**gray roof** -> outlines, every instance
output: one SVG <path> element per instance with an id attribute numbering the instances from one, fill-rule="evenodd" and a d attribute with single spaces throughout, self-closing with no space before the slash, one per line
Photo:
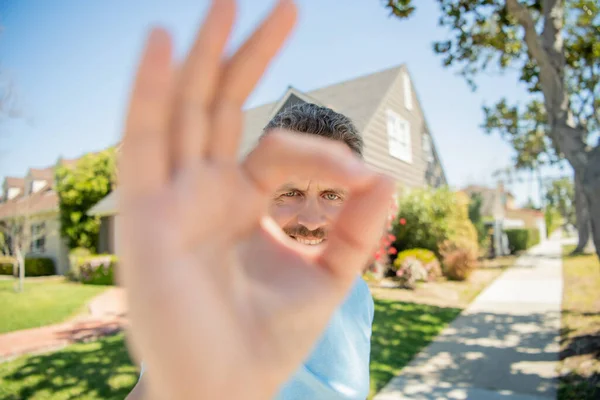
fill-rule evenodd
<path id="1" fill-rule="evenodd" d="M 364 130 L 371 117 L 375 112 L 394 81 L 404 66 L 397 66 L 391 68 L 310 91 L 305 92 L 289 87 L 283 97 L 289 93 L 298 93 L 308 99 L 312 100 L 343 114 L 351 119 L 359 131 Z M 273 102 L 255 107 L 244 111 L 244 124 L 242 140 L 240 148 L 240 155 L 246 154 L 254 147 L 264 128 L 277 110 L 275 109 L 281 102 L 283 98 Z M 117 195 L 113 191 L 88 211 L 88 214 L 102 216 L 115 214 L 117 210 Z"/>
<path id="2" fill-rule="evenodd" d="M 364 129 L 398 74 L 404 66 L 398 66 L 388 69 L 314 90 L 305 92 L 290 88 L 287 92 L 295 90 L 316 100 L 321 104 L 349 117 L 360 132 Z M 268 123 L 281 99 L 277 101 L 246 110 L 244 128 L 241 149 L 242 154 L 247 153 L 256 143 L 264 127 Z"/>
<path id="3" fill-rule="evenodd" d="M 87 213 L 88 215 L 105 216 L 110 215 L 114 215 L 117 211 L 117 207 L 118 189 L 115 189 L 92 207 Z"/>

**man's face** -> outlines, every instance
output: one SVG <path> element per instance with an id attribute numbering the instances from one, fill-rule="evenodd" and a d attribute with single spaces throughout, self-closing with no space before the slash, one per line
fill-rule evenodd
<path id="1" fill-rule="evenodd" d="M 269 210 L 272 217 L 287 235 L 301 243 L 309 245 L 317 245 L 325 241 L 331 225 L 341 208 L 347 196 L 347 192 L 344 188 L 324 182 L 313 180 L 291 180 L 280 187 L 273 196 Z"/>

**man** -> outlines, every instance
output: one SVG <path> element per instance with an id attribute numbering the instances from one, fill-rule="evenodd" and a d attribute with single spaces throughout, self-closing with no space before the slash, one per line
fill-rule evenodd
<path id="1" fill-rule="evenodd" d="M 276 398 L 283 400 L 322 399 L 326 400 L 347 399 L 365 399 L 369 391 L 369 362 L 371 327 L 374 310 L 373 301 L 366 283 L 359 277 L 346 300 L 334 313 L 325 332 L 309 357 L 282 388 Z M 291 179 L 281 185 L 273 195 L 269 207 L 269 215 L 289 237 L 307 246 L 322 245 L 327 239 L 327 233 L 348 195 L 346 188 L 316 180 Z M 363 143 L 361 136 L 349 118 L 330 109 L 305 102 L 286 109 L 276 115 L 264 129 L 263 138 L 273 131 L 283 129 L 304 134 L 315 135 L 344 143 L 357 157 L 362 157 Z M 135 399 L 134 393 L 143 389 L 138 388 L 129 397 Z M 281 168 L 278 164 L 270 168 Z M 143 377 L 138 385 L 143 385 Z"/>
<path id="2" fill-rule="evenodd" d="M 254 151 L 239 164 L 237 158 L 243 115 L 242 106 L 295 23 L 296 9 L 291 0 L 281 0 L 271 14 L 231 57 L 223 57 L 235 12 L 234 0 L 215 0 L 187 57 L 180 66 L 173 63 L 171 38 L 163 29 L 152 30 L 138 68 L 125 121 L 120 167 L 119 230 L 121 245 L 119 280 L 126 289 L 129 321 L 127 341 L 131 356 L 148 368 L 133 396 L 154 399 L 233 399 L 262 400 L 295 392 L 282 384 L 290 379 L 318 394 L 312 385 L 320 382 L 349 397 L 363 395 L 363 383 L 357 388 L 347 382 L 354 376 L 364 383 L 370 318 L 368 298 L 356 278 L 370 258 L 381 236 L 393 188 L 392 181 L 370 170 L 342 142 L 312 135 L 275 129 L 267 132 Z M 343 345 L 351 358 L 335 359 L 340 353 L 329 346 L 343 339 L 336 332 L 358 336 L 362 329 L 363 337 Z M 297 370 L 312 349 L 318 355 L 304 363 L 310 377 L 298 377 Z M 358 304 L 355 320 L 347 318 L 346 305 Z M 281 193 L 281 185 L 293 175 L 292 187 Z M 355 372 L 347 360 L 359 362 L 360 366 Z M 337 375 L 338 362 L 349 368 Z M 285 235 L 275 219 L 296 238 Z M 279 190 L 282 197 L 273 202 L 273 193 Z M 316 237 L 319 226 L 326 239 Z M 327 327 L 335 334 L 322 336 Z M 311 209 L 320 210 L 317 214 L 303 212 Z M 335 356 L 322 358 L 330 350 Z M 337 324 L 334 310 L 343 323 Z"/>

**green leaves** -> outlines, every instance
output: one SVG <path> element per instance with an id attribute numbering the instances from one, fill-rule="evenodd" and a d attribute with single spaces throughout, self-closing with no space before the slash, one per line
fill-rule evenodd
<path id="1" fill-rule="evenodd" d="M 95 252 L 97 243 L 100 223 L 99 218 L 87 215 L 87 211 L 109 193 L 113 188 L 116 173 L 115 150 L 111 148 L 101 152 L 87 155 L 79 159 L 75 167 L 59 166 L 56 171 L 56 180 L 60 211 L 61 227 L 61 235 L 67 239 L 69 248 L 84 247 Z"/>
<path id="2" fill-rule="evenodd" d="M 568 222 L 574 225 L 576 221 L 575 204 L 575 195 L 574 182 L 568 178 L 555 179 L 548 185 L 546 193 L 546 200 L 548 207 L 555 210 Z"/>
<path id="3" fill-rule="evenodd" d="M 516 149 L 515 168 L 525 168 L 555 162 L 562 155 L 556 143 L 545 137 L 549 132 L 548 118 L 542 104 L 542 90 L 539 67 L 529 54 L 524 41 L 524 30 L 507 11 L 506 0 L 437 0 L 441 11 L 439 25 L 448 29 L 448 36 L 432 44 L 434 52 L 442 57 L 444 67 L 456 68 L 473 90 L 477 87 L 474 79 L 481 73 L 498 73 L 510 68 L 520 70 L 520 81 L 533 96 L 530 105 L 509 105 L 503 100 L 491 107 L 484 107 L 484 130 L 488 133 L 497 132 Z M 569 101 L 569 110 L 577 128 L 582 130 L 586 135 L 600 131 L 600 5 L 597 0 L 564 0 L 565 13 L 564 26 L 558 34 L 564 39 L 564 81 Z M 518 0 L 529 11 L 539 37 L 543 36 L 544 22 L 542 0 Z M 415 10 L 410 0 L 386 2 L 386 7 L 401 18 L 405 18 Z M 585 143 L 589 137 L 581 137 Z"/>

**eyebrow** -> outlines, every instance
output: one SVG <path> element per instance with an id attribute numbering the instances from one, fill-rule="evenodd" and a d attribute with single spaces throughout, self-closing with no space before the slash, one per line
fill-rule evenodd
<path id="1" fill-rule="evenodd" d="M 295 185 L 291 183 L 288 183 L 283 185 L 276 190 L 276 193 L 283 192 L 291 191 L 292 190 L 303 191 L 305 190 L 300 189 Z"/>

